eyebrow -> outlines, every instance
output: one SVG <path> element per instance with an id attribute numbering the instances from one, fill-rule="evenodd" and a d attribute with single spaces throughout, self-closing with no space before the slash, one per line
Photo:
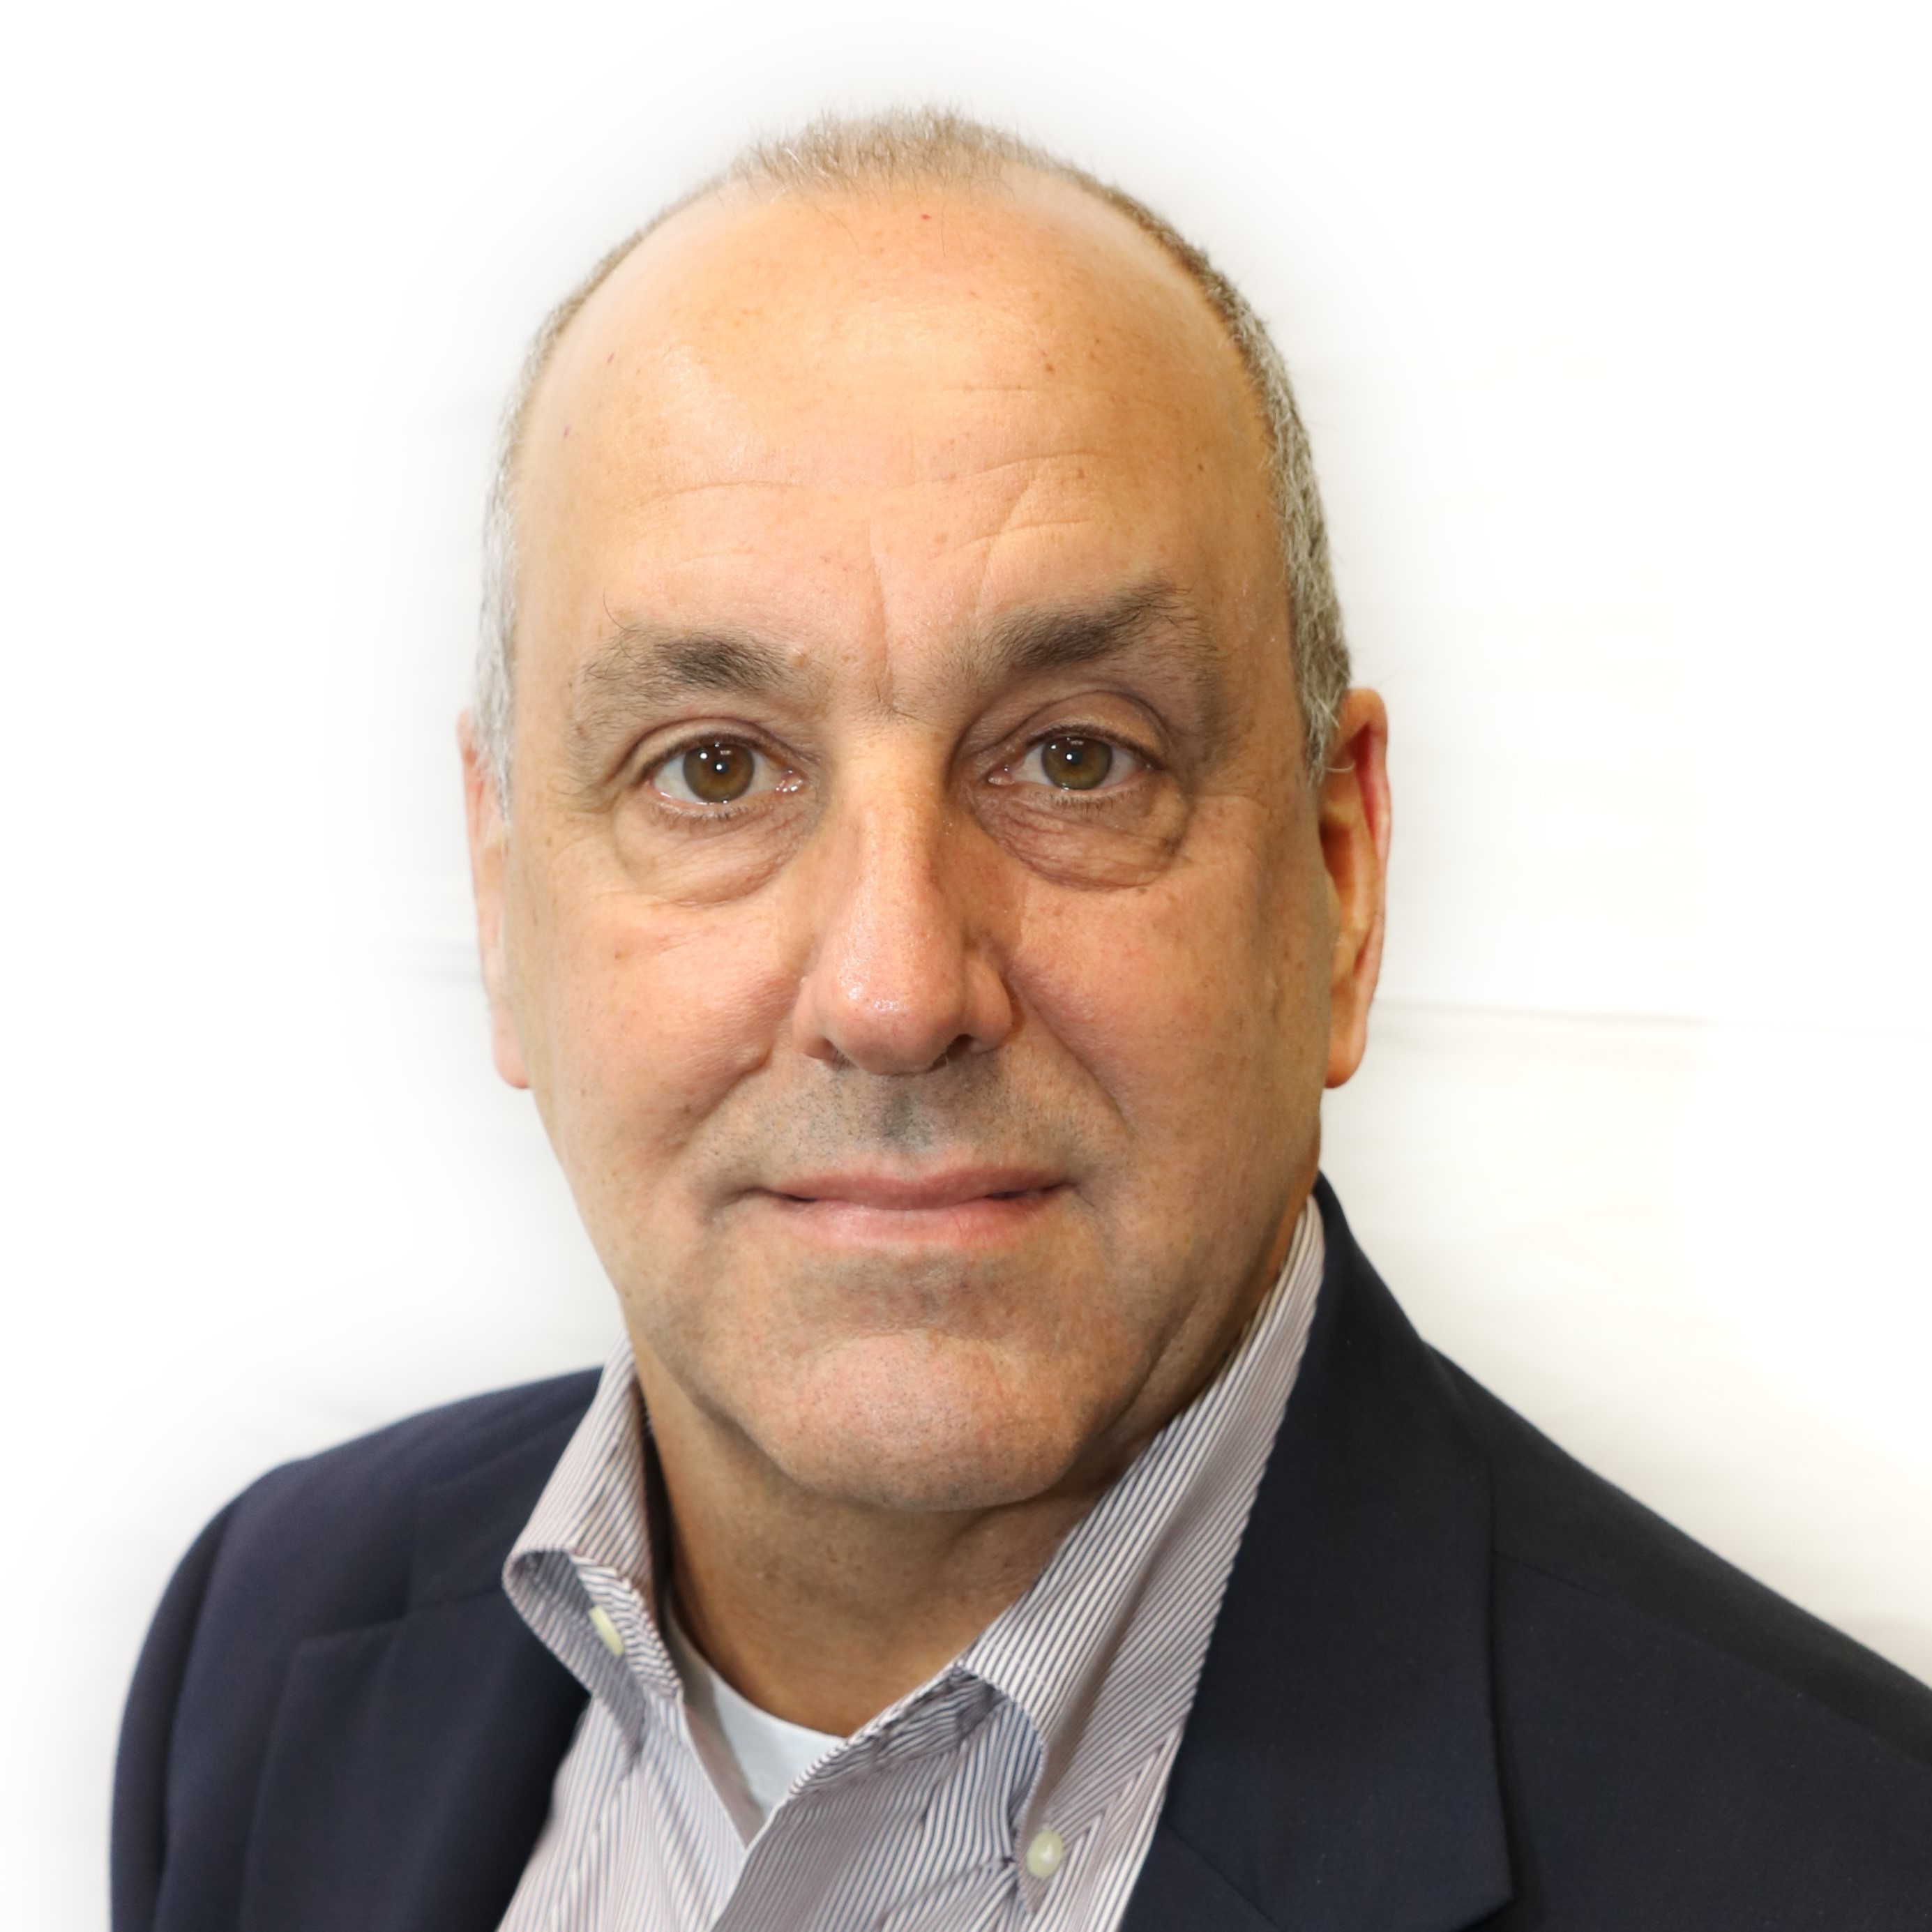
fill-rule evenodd
<path id="1" fill-rule="evenodd" d="M 826 682 L 825 668 L 802 658 L 796 651 L 746 633 L 676 631 L 634 620 L 624 623 L 577 674 L 571 710 L 571 733 L 585 777 L 601 765 L 611 739 L 628 735 L 638 719 L 700 695 L 810 699 Z M 1160 632 L 1180 644 L 1184 667 L 1205 711 L 1220 655 L 1192 605 L 1165 579 L 1155 577 L 1098 605 L 1024 610 L 1003 619 L 960 645 L 958 669 L 980 688 L 1096 664 L 1124 654 Z"/>
<path id="2" fill-rule="evenodd" d="M 574 680 L 569 730 L 581 777 L 598 775 L 611 740 L 627 736 L 639 719 L 701 694 L 758 698 L 822 682 L 822 674 L 800 664 L 794 655 L 755 637 L 728 633 L 673 632 L 645 621 L 622 623 L 608 642 L 580 668 Z"/>
<path id="3" fill-rule="evenodd" d="M 660 708 L 692 694 L 714 693 L 762 695 L 802 680 L 802 674 L 778 647 L 752 637 L 722 633 L 670 633 L 647 623 L 626 623 L 578 674 L 576 711 L 580 724 L 594 723 L 595 715 L 613 709 Z"/>
<path id="4" fill-rule="evenodd" d="M 1218 662 L 1219 653 L 1193 607 L 1166 580 L 1156 577 L 1097 607 L 1040 610 L 1022 613 L 1003 621 L 968 648 L 971 668 L 982 683 L 1075 669 L 1120 656 L 1158 632 L 1166 632 L 1181 646 L 1189 669 L 1198 678 Z"/>

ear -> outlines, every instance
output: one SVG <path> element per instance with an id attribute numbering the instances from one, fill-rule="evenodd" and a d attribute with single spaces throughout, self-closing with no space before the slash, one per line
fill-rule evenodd
<path id="1" fill-rule="evenodd" d="M 1343 700 L 1324 773 L 1317 793 L 1317 817 L 1336 932 L 1331 964 L 1330 1040 L 1326 1084 L 1332 1088 L 1348 1081 L 1360 1064 L 1366 1045 L 1368 1014 L 1378 980 L 1384 933 L 1386 872 L 1390 837 L 1390 801 L 1387 770 L 1388 722 L 1383 701 L 1372 690 L 1352 690 Z"/>
<path id="2" fill-rule="evenodd" d="M 530 1082 L 508 998 L 503 940 L 505 888 L 508 830 L 490 761 L 480 746 L 471 713 L 466 710 L 458 719 L 458 735 L 464 775 L 466 818 L 481 964 L 490 1012 L 494 1063 L 501 1077 L 512 1087 L 527 1089 Z"/>

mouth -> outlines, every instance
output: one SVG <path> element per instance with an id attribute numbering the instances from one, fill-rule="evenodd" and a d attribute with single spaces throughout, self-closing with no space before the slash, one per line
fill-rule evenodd
<path id="1" fill-rule="evenodd" d="M 1004 1167 L 962 1168 L 910 1176 L 870 1171 L 854 1171 L 794 1177 L 752 1191 L 752 1198 L 766 1202 L 794 1234 L 841 1246 L 876 1246 L 905 1244 L 963 1247 L 1001 1245 L 1023 1234 L 1042 1214 L 1072 1189 L 1065 1177 L 1039 1169 Z"/>

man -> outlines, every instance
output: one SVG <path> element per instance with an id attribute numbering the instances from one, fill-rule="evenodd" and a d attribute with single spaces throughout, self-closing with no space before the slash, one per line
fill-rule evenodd
<path id="1" fill-rule="evenodd" d="M 170 1590 L 130 1699 L 116 1825 L 118 1932 L 538 1932 L 673 1928 L 1449 1931 L 1451 1928 L 1932 1927 L 1932 1694 L 1721 1565 L 1574 1464 L 1416 1340 L 1317 1179 L 1320 1095 L 1358 1064 L 1379 956 L 1389 813 L 1380 701 L 1349 689 L 1306 446 L 1274 350 L 1236 292 L 1144 209 L 1018 144 L 944 117 L 824 126 L 747 161 L 613 255 L 541 336 L 506 438 L 479 698 L 463 741 L 479 927 L 499 1069 L 532 1093 L 623 1307 L 628 1343 L 608 1369 L 439 1411 L 266 1478 L 216 1520 Z"/>

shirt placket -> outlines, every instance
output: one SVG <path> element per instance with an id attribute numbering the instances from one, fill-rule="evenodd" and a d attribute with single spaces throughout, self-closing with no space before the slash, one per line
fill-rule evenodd
<path id="1" fill-rule="evenodd" d="M 934 1808 L 961 1773 L 962 1748 L 986 1722 L 994 1696 L 986 1685 L 970 1682 L 954 1684 L 908 1712 L 863 1731 L 823 1762 L 776 1810 L 751 1847 L 729 1904 L 712 1932 L 876 1932 L 888 1925 L 943 1924 L 946 1932 L 967 1932 L 992 1921 L 961 1897 L 962 1915 L 938 1922 L 924 1916 L 902 1921 L 907 1905 L 964 1878 L 964 1894 L 1010 1889 L 1002 1833 L 961 1833 L 956 1818 L 934 1830 Z"/>

